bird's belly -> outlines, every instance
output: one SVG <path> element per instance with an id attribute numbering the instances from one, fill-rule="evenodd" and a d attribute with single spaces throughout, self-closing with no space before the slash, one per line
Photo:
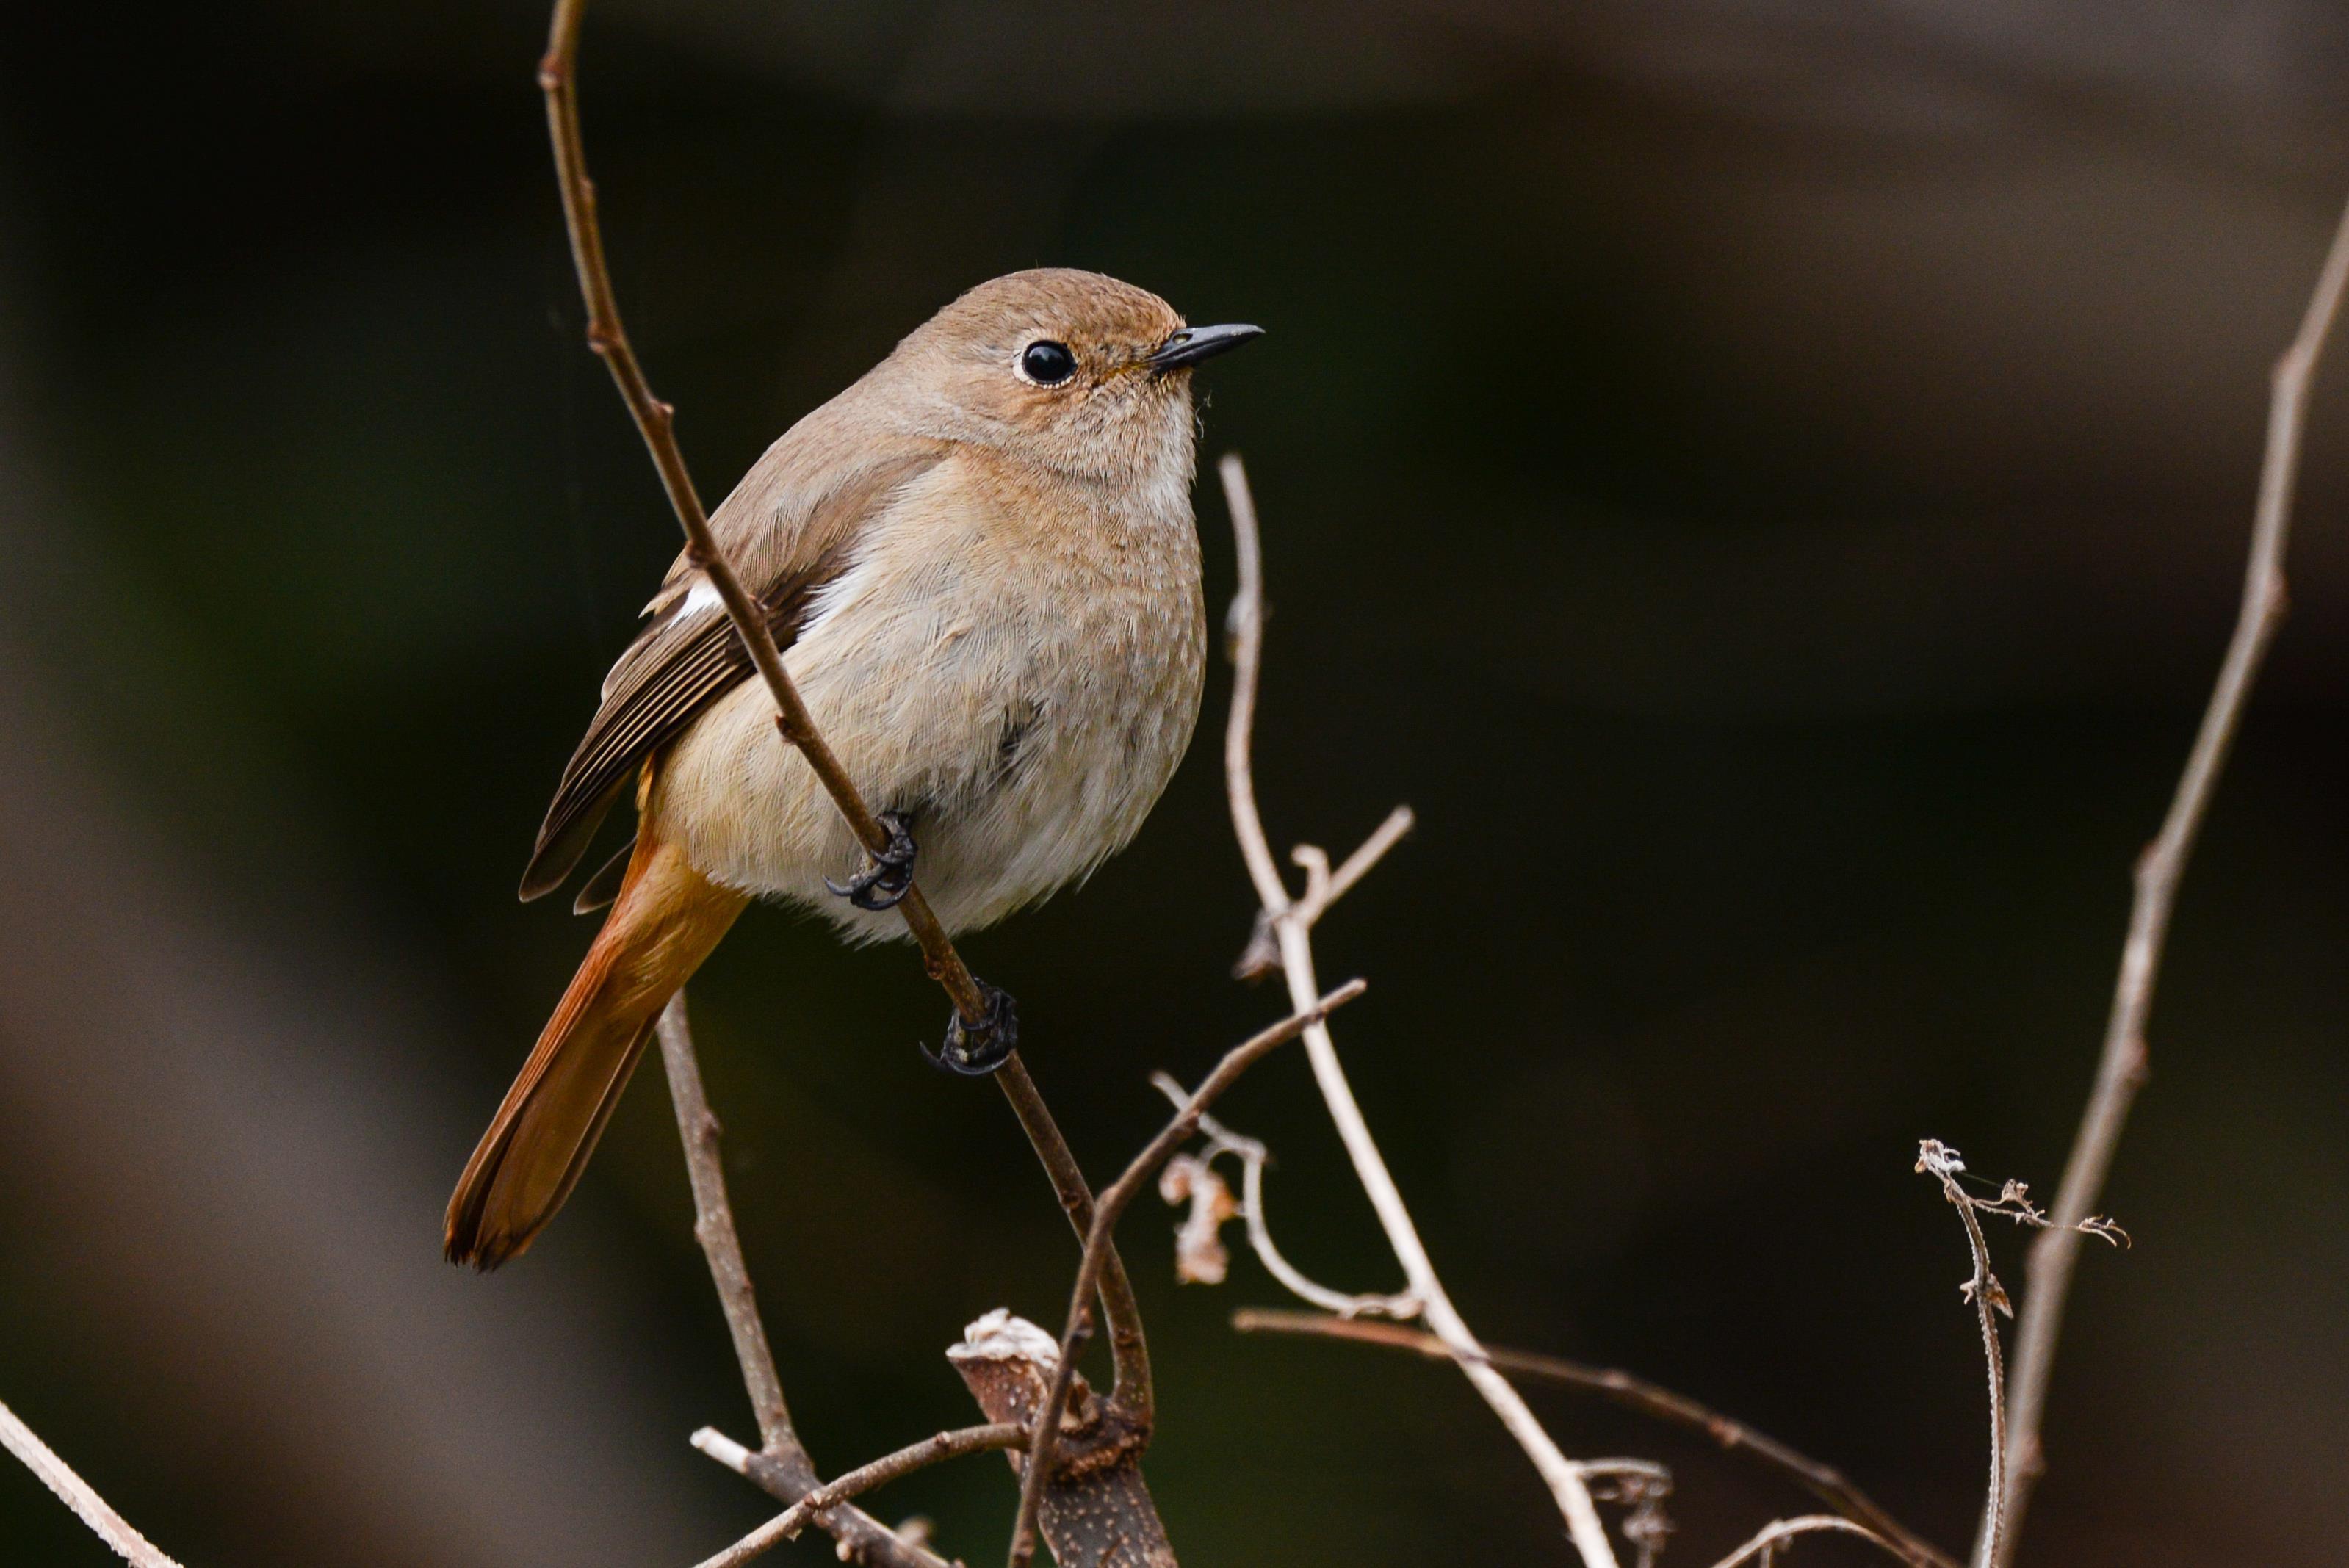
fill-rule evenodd
<path id="1" fill-rule="evenodd" d="M 820 729 L 873 808 L 906 813 L 919 848 L 916 880 L 949 931 L 982 927 L 1086 874 L 1132 838 L 1179 762 L 1196 720 L 1204 651 L 1195 589 L 1170 603 L 1114 605 L 1114 636 L 1080 616 L 1030 617 L 1001 603 L 941 614 L 927 606 L 916 616 L 852 601 L 819 623 L 786 657 Z M 804 759 L 780 740 L 764 686 L 754 681 L 730 693 L 684 735 L 660 769 L 655 801 L 658 831 L 678 839 L 705 875 L 761 895 L 784 897 L 830 917 L 855 940 L 903 935 L 898 913 L 859 911 L 825 889 L 824 877 L 843 880 L 861 865 L 863 853 Z"/>

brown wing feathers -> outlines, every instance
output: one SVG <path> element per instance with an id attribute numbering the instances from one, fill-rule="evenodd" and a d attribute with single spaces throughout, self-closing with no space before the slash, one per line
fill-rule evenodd
<path id="1" fill-rule="evenodd" d="M 648 830 L 581 894 L 583 909 L 618 894 L 603 928 L 461 1177 L 446 1215 L 448 1256 L 487 1268 L 522 1251 L 566 1198 L 627 1080 L 660 1008 L 701 963 L 749 898 L 710 882 Z M 647 791 L 661 751 L 719 696 L 751 676 L 753 666 L 730 621 L 714 607 L 685 614 L 698 575 L 679 568 L 654 603 L 658 613 L 611 670 L 598 710 L 565 769 L 520 888 L 525 901 L 553 891 L 575 868 L 616 798 L 635 779 Z M 845 570 L 858 533 L 895 491 L 943 457 L 941 442 L 912 442 L 879 458 L 865 438 L 843 446 L 838 414 L 819 410 L 771 449 L 713 520 L 781 646 L 791 647 L 805 626 L 817 592 Z M 802 508 L 792 500 L 813 492 L 820 498 Z"/>
<path id="2" fill-rule="evenodd" d="M 603 702 L 565 769 L 521 883 L 520 897 L 533 900 L 560 886 L 582 859 L 605 815 L 645 759 L 755 669 L 729 619 L 714 607 L 687 616 L 678 613 L 698 578 L 680 562 L 657 603 L 661 612 L 616 662 L 605 684 Z M 780 646 L 791 647 L 806 620 L 814 593 L 845 569 L 855 536 L 895 492 L 941 459 L 945 445 L 924 440 L 885 459 L 856 463 L 805 512 L 798 525 L 730 544 L 747 583 L 770 583 L 759 600 Z M 790 487 L 795 464 L 821 459 L 820 411 L 772 449 L 712 520 L 724 538 L 730 512 L 740 518 L 773 509 L 791 510 L 778 496 Z M 797 564 L 785 565 L 771 552 L 780 549 Z M 797 438 L 810 431 L 804 451 Z"/>
<path id="3" fill-rule="evenodd" d="M 584 915 L 606 907 L 615 902 L 623 885 L 627 868 L 632 860 L 636 841 L 634 835 L 598 871 L 592 874 L 575 897 L 572 907 L 574 914 Z"/>
<path id="4" fill-rule="evenodd" d="M 643 634 L 615 667 L 613 686 L 565 769 L 523 879 L 520 895 L 525 902 L 543 895 L 564 883 L 583 857 L 604 817 L 648 754 L 684 727 L 711 703 L 751 675 L 754 667 L 730 619 L 715 608 L 685 618 L 667 613 Z M 835 549 L 765 595 L 761 605 L 780 646 L 788 648 L 795 639 L 815 591 L 839 573 L 843 552 Z"/>

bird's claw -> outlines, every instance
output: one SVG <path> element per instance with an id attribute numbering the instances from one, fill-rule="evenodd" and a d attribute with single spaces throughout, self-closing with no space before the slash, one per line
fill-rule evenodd
<path id="1" fill-rule="evenodd" d="M 986 1011 L 979 1021 L 967 1025 L 957 1010 L 950 1016 L 944 1045 L 937 1053 L 923 1052 L 933 1066 L 967 1077 L 984 1077 L 1000 1068 L 1017 1047 L 1018 1022 L 1015 1001 L 1007 992 L 982 981 L 978 983 L 986 1002 Z"/>
<path id="2" fill-rule="evenodd" d="M 827 889 L 862 911 L 881 912 L 895 906 L 911 889 L 917 850 L 906 819 L 895 811 L 879 812 L 876 820 L 889 833 L 889 844 L 877 853 L 867 851 L 867 864 L 844 884 L 823 878 Z"/>

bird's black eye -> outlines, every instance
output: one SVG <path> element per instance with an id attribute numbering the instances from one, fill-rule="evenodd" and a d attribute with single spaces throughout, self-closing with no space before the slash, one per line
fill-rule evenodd
<path id="1" fill-rule="evenodd" d="M 1040 340 L 1029 345 L 1021 353 L 1018 363 L 1025 378 L 1042 386 L 1057 386 L 1069 380 L 1075 374 L 1076 363 L 1073 354 L 1066 345 L 1053 340 Z"/>

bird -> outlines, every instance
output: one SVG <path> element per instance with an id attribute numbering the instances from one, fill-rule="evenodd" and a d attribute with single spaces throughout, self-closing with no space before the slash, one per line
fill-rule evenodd
<path id="1" fill-rule="evenodd" d="M 760 457 L 709 520 L 711 532 L 770 627 L 817 727 L 892 836 L 885 852 L 869 856 L 802 757 L 778 738 L 773 702 L 707 577 L 682 553 L 645 610 L 648 621 L 604 679 L 599 706 L 563 773 L 519 890 L 527 902 L 565 884 L 619 798 L 633 794 L 636 834 L 576 897 L 581 913 L 609 905 L 601 928 L 462 1172 L 444 1217 L 447 1258 L 486 1271 L 523 1253 L 571 1194 L 665 1006 L 754 899 L 778 900 L 822 913 L 854 944 L 905 934 L 893 906 L 914 879 L 948 934 L 981 929 L 1084 878 L 1134 837 L 1186 751 L 1199 711 L 1206 645 L 1200 553 L 1191 500 L 1199 427 L 1190 385 L 1195 366 L 1261 335 L 1252 324 L 1193 327 L 1157 294 L 1097 273 L 1051 267 L 1014 273 L 974 286 L 911 333 L 862 378 L 797 422 Z"/>

